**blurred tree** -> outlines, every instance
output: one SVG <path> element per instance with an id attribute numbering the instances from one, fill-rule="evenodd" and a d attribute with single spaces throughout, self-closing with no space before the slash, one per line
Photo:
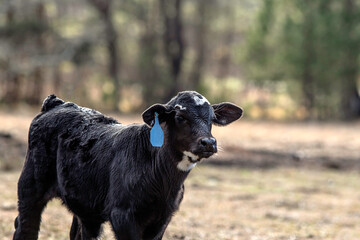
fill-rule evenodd
<path id="1" fill-rule="evenodd" d="M 223 8 L 224 20 L 224 25 L 220 35 L 221 45 L 219 52 L 217 66 L 218 64 L 217 75 L 220 79 L 224 79 L 230 75 L 230 67 L 232 64 L 232 53 L 231 49 L 235 38 L 236 28 L 236 23 L 237 23 L 235 15 L 235 10 L 232 3 L 230 2 L 224 4 Z"/>
<path id="2" fill-rule="evenodd" d="M 118 34 L 115 27 L 113 19 L 113 13 L 112 0 L 88 0 L 94 7 L 98 12 L 101 18 L 105 25 L 106 42 L 108 54 L 108 67 L 109 75 L 111 76 L 113 84 L 113 89 L 112 93 L 113 101 L 113 110 L 118 110 L 118 105 L 120 101 L 120 76 L 119 78 L 120 59 L 118 53 Z"/>
<path id="3" fill-rule="evenodd" d="M 343 0 L 342 19 L 342 31 L 340 32 L 341 36 L 341 49 L 342 51 L 341 58 L 340 81 L 342 81 L 341 88 L 341 110 L 342 118 L 349 119 L 360 116 L 360 98 L 357 83 L 359 72 L 359 64 L 358 60 L 360 49 L 360 33 L 358 29 L 360 22 L 360 5 L 358 1 L 350 0 Z"/>
<path id="4" fill-rule="evenodd" d="M 256 26 L 252 31 L 248 40 L 248 50 L 246 59 L 249 60 L 248 74 L 260 82 L 271 80 L 284 81 L 295 86 L 300 86 L 300 101 L 308 113 L 307 118 L 327 119 L 333 117 L 350 118 L 359 115 L 360 107 L 357 81 L 359 64 L 358 59 L 360 51 L 359 42 L 360 37 L 359 33 L 355 28 L 359 23 L 360 13 L 354 0 L 345 0 L 341 2 L 333 0 L 306 0 L 282 1 L 264 0 L 262 8 L 259 13 Z"/>
<path id="5" fill-rule="evenodd" d="M 253 28 L 249 32 L 247 38 L 247 47 L 246 58 L 248 74 L 253 78 L 259 82 L 270 79 L 276 79 L 277 74 L 276 73 L 277 70 L 274 70 L 274 65 L 273 61 L 274 53 L 278 51 L 278 46 L 268 46 L 271 44 L 270 39 L 272 31 L 274 25 L 275 15 L 275 4 L 273 0 L 263 0 L 263 4 L 261 9 L 259 10 L 257 18 Z"/>
<path id="6" fill-rule="evenodd" d="M 185 46 L 183 36 L 182 8 L 183 0 L 159 0 L 160 10 L 161 15 L 163 19 L 163 25 L 164 29 L 163 36 L 163 43 L 165 55 L 169 64 L 169 71 L 171 75 L 172 80 L 166 99 L 168 99 L 177 94 L 180 89 L 180 81 L 183 59 L 184 58 Z"/>
<path id="7" fill-rule="evenodd" d="M 30 104 L 37 104 L 42 101 L 43 77 L 43 69 L 42 56 L 46 51 L 46 45 L 44 40 L 46 33 L 52 31 L 46 22 L 46 15 L 43 1 L 39 1 L 24 11 L 23 9 L 17 8 L 16 4 L 9 2 L 5 7 L 7 12 L 6 17 L 6 24 L 0 27 L 0 36 L 3 46 L 4 53 L 0 55 L 6 63 L 3 70 L 7 73 L 7 78 L 5 81 L 5 92 L 3 95 L 3 102 L 16 103 L 21 100 L 25 100 Z M 22 88 L 23 84 L 27 87 Z"/>
<path id="8" fill-rule="evenodd" d="M 310 0 L 297 0 L 298 9 L 303 13 L 303 18 L 304 20 L 301 27 L 302 37 L 302 42 L 299 48 L 302 52 L 301 51 L 300 61 L 301 61 L 299 66 L 302 70 L 300 79 L 301 83 L 303 96 L 302 98 L 303 102 L 303 106 L 308 110 L 310 119 L 315 117 L 314 111 L 315 105 L 315 87 L 314 64 L 316 60 L 315 49 L 315 27 L 314 25 L 315 5 L 314 1 Z M 292 51 L 289 48 L 288 51 Z"/>
<path id="9" fill-rule="evenodd" d="M 160 44 L 161 40 L 161 35 L 157 29 L 160 22 L 159 11 L 159 4 L 158 0 L 152 0 L 145 3 L 141 0 L 135 1 L 131 0 L 127 0 L 122 7 L 123 11 L 125 9 L 129 16 L 129 20 L 137 23 L 140 28 L 138 40 L 139 49 L 136 58 L 137 75 L 135 77 L 139 78 L 137 82 L 141 84 L 142 90 L 143 104 L 138 107 L 145 108 L 150 102 L 158 101 L 163 98 L 164 87 L 166 83 L 163 71 L 161 71 L 161 64 L 159 64 L 159 58 L 161 58 Z"/>
<path id="10" fill-rule="evenodd" d="M 320 56 L 315 59 L 313 63 L 313 73 L 316 80 L 314 83 L 314 103 L 313 116 L 316 112 L 316 118 L 321 119 L 328 119 L 326 118 L 337 116 L 338 108 L 338 101 L 339 97 L 337 92 L 338 84 L 336 80 L 338 75 L 337 70 L 339 52 L 338 47 L 338 33 L 340 24 L 337 14 L 334 13 L 333 4 L 334 0 L 319 0 L 315 7 L 314 20 L 316 31 L 314 31 L 315 56 Z"/>
<path id="11" fill-rule="evenodd" d="M 19 101 L 20 97 L 20 90 L 18 86 L 19 86 L 20 77 L 17 72 L 11 69 L 10 64 L 10 59 L 8 58 L 3 61 L 2 67 L 6 69 L 6 77 L 4 81 L 4 96 L 2 100 L 2 101 L 6 103 L 16 103 Z M 10 4 L 9 3 L 6 13 L 6 24 L 2 30 L 2 32 L 1 36 L 4 37 L 10 37 L 12 32 L 11 30 L 13 26 L 15 23 L 15 8 Z"/>
<path id="12" fill-rule="evenodd" d="M 37 64 L 34 68 L 32 73 L 30 77 L 27 82 L 28 84 L 27 91 L 25 99 L 28 103 L 32 105 L 36 105 L 42 102 L 42 94 L 44 87 L 44 80 L 43 65 Z M 34 11 L 35 12 L 34 17 L 34 23 L 39 26 L 43 26 L 44 29 L 48 29 L 48 25 L 46 21 L 46 15 L 44 3 L 41 1 L 36 3 Z M 45 34 L 43 33 L 35 36 L 34 41 L 34 45 L 40 54 L 44 54 L 46 47 Z"/>
<path id="13" fill-rule="evenodd" d="M 209 6 L 213 4 L 212 0 L 209 1 L 205 0 L 200 0 L 195 3 L 196 5 L 196 18 L 194 25 L 195 29 L 195 40 L 194 44 L 195 52 L 195 57 L 190 74 L 189 79 L 190 84 L 189 88 L 199 91 L 200 89 L 200 84 L 203 77 L 204 70 L 205 66 L 205 52 L 207 48 L 207 44 L 206 39 L 208 32 L 208 24 L 211 20 L 208 18 Z"/>

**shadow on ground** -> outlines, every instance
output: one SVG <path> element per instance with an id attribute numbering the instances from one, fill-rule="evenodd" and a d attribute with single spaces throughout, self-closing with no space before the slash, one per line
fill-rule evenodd
<path id="1" fill-rule="evenodd" d="M 346 158 L 326 156 L 319 156 L 315 157 L 309 156 L 304 156 L 294 153 L 278 152 L 263 150 L 257 150 L 245 149 L 240 147 L 228 146 L 230 147 L 225 147 L 223 152 L 209 159 L 207 163 L 211 165 L 227 167 L 238 167 L 250 169 L 269 169 L 282 167 L 311 168 L 321 169 L 321 168 L 346 171 L 347 170 L 360 170 L 360 159 L 355 158 Z"/>

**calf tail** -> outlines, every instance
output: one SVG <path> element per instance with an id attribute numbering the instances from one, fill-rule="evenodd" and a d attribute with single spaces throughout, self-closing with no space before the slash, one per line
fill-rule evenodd
<path id="1" fill-rule="evenodd" d="M 53 94 L 50 94 L 44 101 L 41 110 L 43 112 L 49 111 L 49 110 L 54 108 L 59 105 L 61 105 L 65 103 L 64 101 L 58 98 Z"/>

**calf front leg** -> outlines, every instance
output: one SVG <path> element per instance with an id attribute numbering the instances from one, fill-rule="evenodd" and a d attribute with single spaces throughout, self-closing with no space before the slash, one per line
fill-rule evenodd
<path id="1" fill-rule="evenodd" d="M 171 219 L 171 216 L 169 217 L 163 221 L 159 222 L 155 224 L 148 225 L 144 230 L 143 235 L 143 240 L 162 240 L 163 236 L 168 225 Z"/>
<path id="2" fill-rule="evenodd" d="M 81 226 L 77 217 L 78 216 L 73 216 L 73 221 L 71 226 L 70 235 L 70 240 L 81 240 Z"/>
<path id="3" fill-rule="evenodd" d="M 124 209 L 116 208 L 111 211 L 110 221 L 117 240 L 140 240 L 140 235 L 139 228 L 136 222 L 135 221 L 133 213 L 129 210 L 128 209 Z"/>
<path id="4" fill-rule="evenodd" d="M 34 240 L 38 239 L 38 233 L 40 228 L 41 214 L 47 203 L 52 197 L 50 189 L 53 179 L 47 175 L 50 171 L 47 169 L 37 169 L 34 167 L 35 163 L 33 158 L 28 157 L 18 183 L 18 209 L 19 213 L 15 220 L 15 231 L 13 237 L 14 240 Z M 44 175 L 35 175 L 36 171 L 41 173 Z M 41 159 L 37 161 L 43 160 Z"/>
<path id="5" fill-rule="evenodd" d="M 70 232 L 70 240 L 95 240 L 100 235 L 101 227 L 102 222 L 92 221 L 87 221 L 82 220 L 76 216 L 74 216 Z"/>

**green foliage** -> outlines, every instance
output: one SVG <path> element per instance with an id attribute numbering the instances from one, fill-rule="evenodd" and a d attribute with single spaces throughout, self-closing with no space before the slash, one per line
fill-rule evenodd
<path id="1" fill-rule="evenodd" d="M 300 98 L 298 102 L 308 110 L 308 117 L 324 119 L 335 116 L 341 117 L 340 109 L 344 107 L 340 100 L 342 96 L 341 86 L 349 84 L 356 92 L 356 80 L 358 73 L 359 40 L 360 35 L 354 24 L 359 23 L 359 12 L 357 7 L 354 13 L 346 12 L 346 2 L 352 2 L 356 7 L 357 3 L 350 0 L 346 1 L 324 0 L 308 0 L 280 1 L 264 0 L 255 26 L 250 33 L 247 43 L 248 49 L 245 58 L 248 62 L 247 71 L 250 77 L 260 82 L 271 80 L 287 81 L 289 85 L 299 86 L 293 82 L 300 82 Z M 349 67 L 342 64 L 351 58 L 353 67 L 349 75 Z"/>

